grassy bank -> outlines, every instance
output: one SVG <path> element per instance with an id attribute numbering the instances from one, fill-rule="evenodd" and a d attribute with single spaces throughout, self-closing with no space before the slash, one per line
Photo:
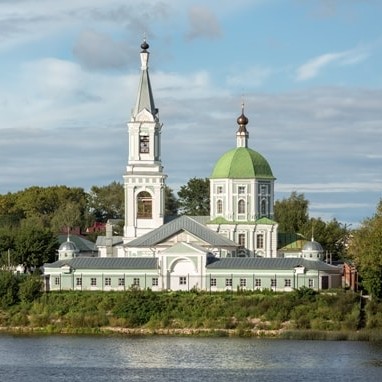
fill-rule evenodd
<path id="1" fill-rule="evenodd" d="M 267 336 L 298 339 L 323 339 L 382 340 L 382 304 L 375 301 L 369 301 L 361 313 L 360 295 L 347 291 L 335 291 L 318 294 L 308 288 L 288 293 L 258 292 L 217 293 L 195 292 L 167 292 L 160 293 L 148 291 L 104 292 L 53 292 L 44 294 L 30 302 L 21 302 L 0 310 L 0 325 L 3 331 L 58 333 L 122 333 L 131 335 L 154 334 L 214 336 Z"/>

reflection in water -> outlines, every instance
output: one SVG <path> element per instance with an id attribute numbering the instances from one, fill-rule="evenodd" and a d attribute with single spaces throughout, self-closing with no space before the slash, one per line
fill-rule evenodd
<path id="1" fill-rule="evenodd" d="M 0 339 L 0 381 L 79 381 L 84 382 L 93 381 L 177 381 L 181 379 L 189 381 L 241 381 L 320 381 L 381 381 L 382 363 L 382 345 L 363 342 L 292 341 L 261 339 L 216 338 L 147 337 L 32 336 L 15 337 L 2 335 Z"/>

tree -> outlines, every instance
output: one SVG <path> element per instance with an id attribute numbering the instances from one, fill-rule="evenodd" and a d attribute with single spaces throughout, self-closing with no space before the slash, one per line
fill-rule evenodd
<path id="1" fill-rule="evenodd" d="M 82 221 L 81 207 L 78 203 L 69 201 L 69 202 L 60 206 L 57 210 L 52 218 L 51 222 L 51 226 L 54 232 L 61 232 L 62 228 L 66 228 L 69 230 L 77 226 L 81 226 Z"/>
<path id="2" fill-rule="evenodd" d="M 8 267 L 10 265 L 9 262 L 9 257 L 10 251 L 14 249 L 14 237 L 15 233 L 13 229 L 13 227 L 0 227 L 0 266 L 4 267 Z"/>
<path id="3" fill-rule="evenodd" d="M 354 260 L 361 278 L 362 286 L 374 297 L 382 298 L 382 198 L 377 206 L 377 210 L 374 216 L 363 221 L 360 227 L 353 231 L 348 250 L 349 256 Z"/>
<path id="4" fill-rule="evenodd" d="M 336 260 L 343 259 L 346 255 L 346 249 L 347 239 L 350 233 L 346 225 L 339 222 L 335 219 L 328 222 L 321 220 L 321 218 L 310 218 L 308 222 L 301 228 L 301 232 L 306 239 L 313 237 L 315 241 L 319 242 L 322 246 L 324 250 L 328 252 L 331 256 L 332 260 Z"/>
<path id="5" fill-rule="evenodd" d="M 181 187 L 178 193 L 179 200 L 178 201 L 181 214 L 188 215 L 201 216 L 210 214 L 210 184 L 208 178 L 196 178 L 194 177 L 188 181 L 187 185 Z"/>
<path id="6" fill-rule="evenodd" d="M 274 219 L 278 222 L 279 226 L 279 232 L 296 233 L 301 233 L 301 231 L 308 221 L 309 218 L 308 213 L 308 209 L 309 201 L 305 199 L 304 194 L 299 194 L 295 191 L 293 191 L 289 198 L 285 198 L 280 201 L 276 201 L 274 207 Z"/>
<path id="7" fill-rule="evenodd" d="M 34 219 L 26 219 L 17 231 L 15 238 L 15 249 L 12 254 L 12 261 L 14 265 L 23 265 L 25 272 L 31 272 L 33 268 L 36 269 L 40 267 L 45 263 L 55 261 L 55 253 L 59 246 L 56 236 L 48 229 L 38 225 Z"/>
<path id="8" fill-rule="evenodd" d="M 33 301 L 42 295 L 43 286 L 43 282 L 40 276 L 36 275 L 29 275 L 25 277 L 25 278 L 20 284 L 18 293 L 19 297 L 22 302 L 31 302 Z"/>
<path id="9" fill-rule="evenodd" d="M 4 195 L 0 195 L 0 226 L 6 226 L 18 224 L 21 219 L 25 217 L 24 212 L 16 205 L 17 199 L 17 195 L 13 193 L 8 193 Z"/>
<path id="10" fill-rule="evenodd" d="M 165 189 L 165 214 L 166 216 L 170 216 L 177 215 L 178 211 L 178 202 L 174 194 L 172 189 L 168 186 L 166 184 Z"/>
<path id="11" fill-rule="evenodd" d="M 41 187 L 34 186 L 13 194 L 9 193 L 5 195 L 0 195 L 0 226 L 9 225 L 16 226 L 20 224 L 21 220 L 26 218 L 37 217 L 42 221 L 45 227 L 51 227 L 52 220 L 56 213 L 62 214 L 68 204 L 75 204 L 77 210 L 80 214 L 81 220 L 81 225 L 84 225 L 87 206 L 87 195 L 82 188 L 70 188 L 65 186 Z"/>
<path id="12" fill-rule="evenodd" d="M 1 307 L 7 307 L 12 305 L 18 302 L 19 281 L 16 275 L 11 272 L 7 271 L 0 271 L 0 303 Z"/>
<path id="13" fill-rule="evenodd" d="M 114 181 L 108 185 L 100 187 L 96 186 L 92 186 L 89 195 L 89 210 L 94 216 L 97 221 L 105 222 L 109 219 L 116 219 L 123 218 L 124 214 L 124 189 L 122 184 Z"/>

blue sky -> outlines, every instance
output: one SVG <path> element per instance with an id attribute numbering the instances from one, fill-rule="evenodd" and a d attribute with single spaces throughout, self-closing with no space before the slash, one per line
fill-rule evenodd
<path id="1" fill-rule="evenodd" d="M 150 72 L 155 99 L 164 127 L 162 137 L 162 161 L 168 176 L 167 183 L 176 191 L 192 177 L 208 177 L 221 154 L 235 146 L 236 119 L 244 98 L 250 136 L 249 145 L 267 158 L 276 177 L 276 199 L 288 197 L 292 191 L 303 193 L 310 202 L 310 215 L 328 220 L 333 218 L 354 226 L 374 213 L 382 192 L 382 32 L 380 25 L 382 3 L 378 0 L 212 0 L 208 1 L 68 0 L 0 0 L 0 193 L 15 192 L 34 185 L 45 186 L 61 184 L 89 189 L 93 185 L 106 185 L 115 180 L 121 182 L 127 160 L 127 123 L 134 105 L 140 71 L 139 47 L 145 33 L 150 46 Z"/>

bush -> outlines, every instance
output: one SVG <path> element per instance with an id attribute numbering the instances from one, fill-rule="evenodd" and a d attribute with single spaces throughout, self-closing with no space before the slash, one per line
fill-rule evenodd
<path id="1" fill-rule="evenodd" d="M 19 287 L 19 281 L 18 277 L 11 272 L 5 271 L 0 271 L 0 303 L 3 308 L 9 307 L 15 304 L 19 301 L 18 295 Z"/>
<path id="2" fill-rule="evenodd" d="M 19 290 L 18 294 L 21 301 L 24 302 L 32 302 L 38 298 L 42 295 L 43 282 L 39 276 L 31 275 L 29 275 L 20 283 Z"/>

